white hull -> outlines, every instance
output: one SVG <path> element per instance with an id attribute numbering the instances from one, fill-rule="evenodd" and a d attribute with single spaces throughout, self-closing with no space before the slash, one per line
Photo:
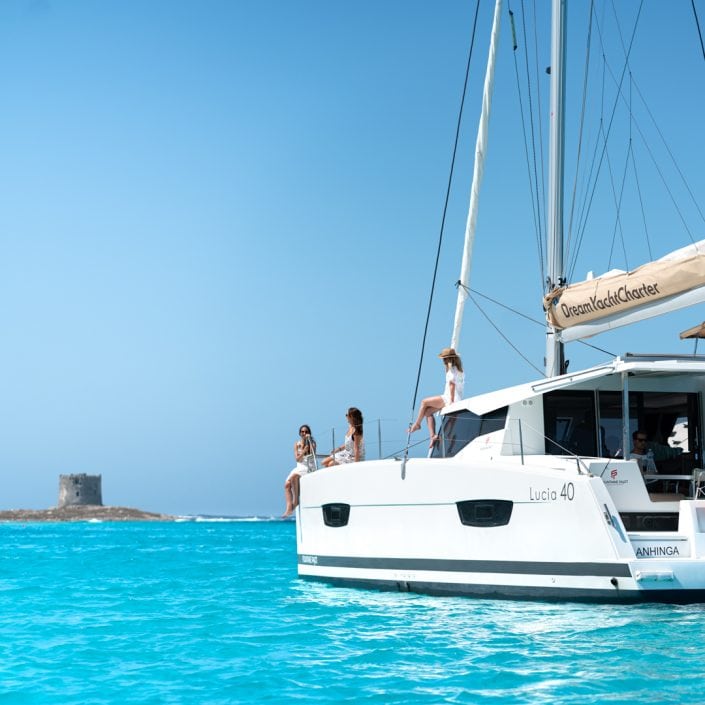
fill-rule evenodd
<path id="1" fill-rule="evenodd" d="M 680 502 L 677 511 L 687 516 L 679 521 L 679 532 L 627 534 L 603 481 L 567 470 L 536 470 L 524 467 L 493 467 L 489 482 L 487 467 L 457 464 L 450 466 L 443 460 L 418 459 L 407 462 L 405 480 L 401 479 L 401 461 L 370 462 L 324 470 L 303 478 L 302 503 L 297 513 L 298 575 L 339 583 L 436 594 L 629 601 L 644 600 L 702 601 L 705 582 L 705 534 L 687 518 L 691 513 L 705 523 L 705 500 Z M 513 502 L 511 525 L 500 527 L 463 526 L 456 502 L 490 497 Z M 349 502 L 348 526 L 325 526 L 322 506 L 339 502 L 342 496 Z M 637 559 L 637 552 L 658 557 Z"/>
<path id="2" fill-rule="evenodd" d="M 648 494 L 636 461 L 514 453 L 509 429 L 524 409 L 531 408 L 535 418 L 541 412 L 540 396 L 529 404 L 510 404 L 506 429 L 479 437 L 454 457 L 371 461 L 320 470 L 301 479 L 301 505 L 297 511 L 298 572 L 301 577 L 344 584 L 437 594 L 495 597 L 616 601 L 705 602 L 705 500 L 682 499 L 679 495 Z M 628 531 L 631 521 L 639 521 L 639 531 Z M 606 376 L 590 383 L 595 388 L 610 377 Z M 527 433 L 523 445 L 535 443 Z"/>

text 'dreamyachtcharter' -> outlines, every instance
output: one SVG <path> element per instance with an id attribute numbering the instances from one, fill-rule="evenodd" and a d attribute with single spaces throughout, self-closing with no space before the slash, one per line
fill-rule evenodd
<path id="1" fill-rule="evenodd" d="M 626 304 L 639 301 L 661 295 L 657 284 L 644 284 L 631 289 L 625 285 L 620 287 L 614 292 L 608 290 L 604 297 L 592 296 L 584 303 L 573 305 L 560 304 L 562 313 L 567 319 L 606 310 Z"/>

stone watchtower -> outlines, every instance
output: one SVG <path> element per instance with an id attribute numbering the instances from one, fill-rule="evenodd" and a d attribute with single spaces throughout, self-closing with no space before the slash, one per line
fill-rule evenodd
<path id="1" fill-rule="evenodd" d="M 82 505 L 93 505 L 102 506 L 102 490 L 101 486 L 102 480 L 102 475 L 89 475 L 83 473 L 79 474 L 60 475 L 58 508 L 69 506 Z"/>

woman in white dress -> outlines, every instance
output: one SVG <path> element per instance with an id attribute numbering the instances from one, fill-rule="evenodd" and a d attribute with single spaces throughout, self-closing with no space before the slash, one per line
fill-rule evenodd
<path id="1" fill-rule="evenodd" d="M 315 461 L 316 443 L 312 436 L 310 426 L 306 425 L 301 425 L 299 432 L 299 438 L 294 445 L 294 456 L 297 464 L 288 476 L 285 482 L 285 495 L 286 507 L 283 517 L 288 517 L 299 504 L 300 488 L 300 477 L 303 475 L 315 470 Z"/>
<path id="2" fill-rule="evenodd" d="M 349 426 L 345 436 L 344 444 L 333 450 L 331 455 L 324 459 L 322 464 L 326 467 L 330 467 L 336 465 L 361 461 L 365 459 L 365 452 L 363 428 L 363 416 L 360 410 L 354 407 L 350 407 L 347 412 L 346 416 Z"/>
<path id="3" fill-rule="evenodd" d="M 428 397 L 422 400 L 421 405 L 417 419 L 409 429 L 409 433 L 419 430 L 424 417 L 426 418 L 430 435 L 430 445 L 432 446 L 437 440 L 434 414 L 446 406 L 462 399 L 464 384 L 464 374 L 461 359 L 453 348 L 444 348 L 438 356 L 443 361 L 446 372 L 445 377 L 446 382 L 443 394 L 438 396 Z"/>

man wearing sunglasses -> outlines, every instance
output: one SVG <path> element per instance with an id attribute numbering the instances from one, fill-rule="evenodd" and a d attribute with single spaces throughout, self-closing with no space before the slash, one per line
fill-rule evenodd
<path id="1" fill-rule="evenodd" d="M 658 473 L 654 459 L 653 451 L 647 447 L 648 439 L 646 434 L 642 430 L 637 430 L 632 434 L 633 442 L 633 447 L 629 456 L 636 460 L 641 470 L 642 474 L 646 473 L 651 474 Z M 647 484 L 655 481 L 651 480 Z"/>

